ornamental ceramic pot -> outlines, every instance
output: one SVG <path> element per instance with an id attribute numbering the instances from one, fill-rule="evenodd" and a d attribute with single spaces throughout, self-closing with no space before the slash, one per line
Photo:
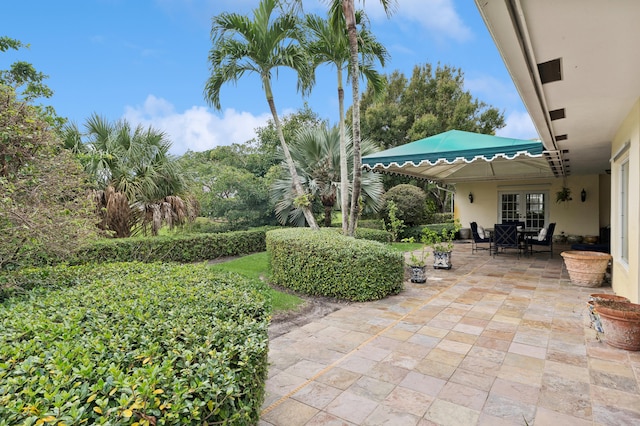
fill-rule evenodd
<path id="1" fill-rule="evenodd" d="M 600 301 L 595 301 L 595 311 L 599 316 L 604 331 L 606 343 L 614 347 L 627 350 L 636 351 L 640 351 L 640 305 L 627 302 L 622 302 L 611 300 L 604 300 Z"/>
<path id="2" fill-rule="evenodd" d="M 630 300 L 626 297 L 610 294 L 599 293 L 595 293 L 590 295 L 590 299 L 587 303 L 589 319 L 590 319 L 591 327 L 600 333 L 604 332 L 600 318 L 599 314 L 595 310 L 595 301 L 611 300 L 623 302 L 629 302 Z"/>
<path id="3" fill-rule="evenodd" d="M 416 283 L 425 283 L 426 281 L 426 266 L 410 266 L 411 272 L 411 282 Z"/>
<path id="4" fill-rule="evenodd" d="M 601 286 L 606 270 L 611 259 L 611 255 L 607 253 L 587 251 L 566 251 L 561 253 L 572 284 L 584 287 L 597 287 Z"/>
<path id="5" fill-rule="evenodd" d="M 434 266 L 433 264 L 434 269 L 451 269 L 452 266 L 451 261 L 451 252 L 441 252 L 433 251 L 434 259 Z"/>

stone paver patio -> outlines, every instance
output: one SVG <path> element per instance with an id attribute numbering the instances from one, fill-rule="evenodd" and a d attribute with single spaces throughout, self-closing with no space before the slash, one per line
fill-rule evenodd
<path id="1" fill-rule="evenodd" d="M 452 270 L 429 270 L 427 284 L 413 284 L 406 280 L 403 293 L 379 301 L 352 304 L 270 341 L 270 366 L 266 397 L 259 426 L 329 425 L 461 425 L 640 425 L 640 353 L 613 348 L 598 339 L 587 318 L 586 303 L 591 293 L 612 292 L 610 287 L 591 289 L 571 285 L 558 250 L 553 259 L 544 254 L 518 258 L 513 254 L 491 257 L 485 252 L 471 254 L 470 244 L 455 245 Z"/>

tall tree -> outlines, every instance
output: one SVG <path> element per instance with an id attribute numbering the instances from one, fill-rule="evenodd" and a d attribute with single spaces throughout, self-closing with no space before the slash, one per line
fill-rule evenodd
<path id="1" fill-rule="evenodd" d="M 297 17 L 291 13 L 284 13 L 279 16 L 274 16 L 273 12 L 279 4 L 277 0 L 261 0 L 259 6 L 253 12 L 253 21 L 245 16 L 233 13 L 223 13 L 213 18 L 211 34 L 213 46 L 208 57 L 211 65 L 211 74 L 205 85 L 205 99 L 216 108 L 221 109 L 220 94 L 222 85 L 228 82 L 235 82 L 246 73 L 257 73 L 260 77 L 269 107 L 272 114 L 281 146 L 296 193 L 296 202 L 301 208 L 310 227 L 314 229 L 318 228 L 310 206 L 311 200 L 302 185 L 284 137 L 275 104 L 271 84 L 272 72 L 280 67 L 287 67 L 296 71 L 298 76 L 298 89 L 304 93 L 308 91 L 313 81 L 313 71 L 310 60 L 302 45 L 304 41 L 304 33 Z"/>
<path id="2" fill-rule="evenodd" d="M 307 15 L 306 26 L 310 30 L 311 36 L 307 48 L 313 59 L 316 67 L 321 64 L 330 64 L 336 67 L 339 109 L 340 157 L 340 170 L 342 227 L 344 235 L 348 234 L 349 216 L 349 188 L 345 131 L 343 72 L 348 69 L 350 54 L 349 43 L 346 28 L 334 28 L 325 20 L 315 15 Z M 358 39 L 360 44 L 359 48 L 363 61 L 360 67 L 361 74 L 368 80 L 368 85 L 372 90 L 381 91 L 385 82 L 380 75 L 372 66 L 373 61 L 377 59 L 383 67 L 388 54 L 383 45 L 378 42 L 364 24 L 364 14 L 360 12 L 355 15 L 361 28 Z"/>
<path id="3" fill-rule="evenodd" d="M 359 214 L 359 200 L 362 182 L 362 163 L 360 126 L 359 87 L 359 79 L 358 34 L 354 0 L 330 0 L 330 21 L 336 30 L 346 27 L 349 41 L 352 90 L 352 110 L 353 154 L 353 187 L 348 231 L 348 235 L 354 236 Z M 394 0 L 379 0 L 386 13 L 390 14 L 392 4 L 396 4 Z"/>
<path id="4" fill-rule="evenodd" d="M 373 138 L 387 149 L 396 146 L 454 129 L 487 134 L 494 134 L 497 129 L 504 127 L 505 123 L 503 114 L 497 109 L 473 97 L 470 92 L 464 89 L 464 75 L 461 69 L 448 66 L 424 64 L 415 66 L 411 78 L 407 79 L 402 73 L 396 71 L 387 77 L 387 84 L 384 94 L 380 95 L 368 89 L 363 94 L 361 111 L 363 135 Z"/>
<path id="5" fill-rule="evenodd" d="M 298 174 L 305 182 L 314 196 L 314 202 L 322 204 L 318 208 L 324 211 L 324 225 L 330 227 L 332 212 L 341 190 L 341 175 L 340 161 L 342 157 L 340 151 L 340 136 L 338 128 L 329 129 L 325 126 L 301 129 L 291 144 L 291 153 L 299 169 Z M 302 227 L 304 218 L 293 203 L 294 195 L 291 190 L 291 181 L 288 176 L 275 181 L 272 186 L 272 199 L 276 204 L 276 215 L 281 224 L 292 223 Z M 365 209 L 372 213 L 378 211 L 383 191 L 380 174 L 372 173 L 363 173 L 362 200 Z M 365 154 L 376 152 L 379 148 L 369 140 L 365 139 L 362 143 L 362 149 Z M 347 137 L 346 143 L 347 153 L 352 154 L 351 138 Z"/>

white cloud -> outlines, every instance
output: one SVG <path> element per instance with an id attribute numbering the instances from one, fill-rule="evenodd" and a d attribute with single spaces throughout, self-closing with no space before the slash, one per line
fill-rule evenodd
<path id="1" fill-rule="evenodd" d="M 207 108 L 203 106 L 194 106 L 183 112 L 177 112 L 172 104 L 164 99 L 149 95 L 142 106 L 127 106 L 123 117 L 133 125 L 141 124 L 146 127 L 150 126 L 167 134 L 172 142 L 171 153 L 178 155 L 183 154 L 186 150 L 197 151 L 203 151 L 222 145 L 229 145 L 233 143 L 243 143 L 255 137 L 255 129 L 266 124 L 271 115 L 267 113 L 256 116 L 247 112 L 239 112 L 233 109 L 226 109 L 221 116 L 213 113 Z"/>
<path id="2" fill-rule="evenodd" d="M 443 37 L 450 38 L 459 42 L 463 42 L 469 40 L 472 36 L 472 31 L 463 21 L 456 11 L 452 0 L 398 0 L 396 7 L 392 12 L 391 19 L 416 22 L 438 36 Z M 371 1 L 366 3 L 364 9 L 368 15 L 373 19 L 386 18 L 386 15 L 380 2 L 376 1 Z"/>
<path id="3" fill-rule="evenodd" d="M 534 139 L 539 139 L 537 131 L 528 113 L 519 111 L 515 111 L 506 116 L 506 126 L 503 128 L 495 132 L 497 136 L 527 140 Z"/>

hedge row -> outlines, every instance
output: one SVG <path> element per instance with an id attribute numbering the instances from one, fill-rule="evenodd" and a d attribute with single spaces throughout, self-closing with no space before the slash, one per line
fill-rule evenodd
<path id="1" fill-rule="evenodd" d="M 38 288 L 23 296 L 5 300 L 0 306 L 0 425 L 29 424 L 155 424 L 159 425 L 218 424 L 256 424 L 264 397 L 264 385 L 268 369 L 268 306 L 263 288 L 236 275 L 216 273 L 204 265 L 181 265 L 129 263 L 108 264 L 21 270 L 14 276 L 32 284 L 48 282 L 60 289 Z"/>
<path id="2" fill-rule="evenodd" d="M 272 282 L 309 295 L 334 297 L 354 301 L 363 301 L 380 299 L 390 294 L 397 294 L 403 289 L 403 255 L 378 242 L 349 238 L 330 230 L 312 231 L 305 228 L 274 230 L 267 232 L 267 250 L 270 257 Z"/>
<path id="3" fill-rule="evenodd" d="M 254 230 L 230 232 L 215 234 L 192 234 L 173 236 L 164 236 L 101 240 L 79 249 L 68 263 L 75 264 L 81 264 L 95 262 L 125 262 L 130 261 L 153 262 L 164 262 L 171 261 L 185 263 L 209 260 L 224 256 L 231 256 L 264 251 L 266 247 L 265 242 L 266 231 L 271 228 L 259 228 Z"/>
<path id="4" fill-rule="evenodd" d="M 400 232 L 400 237 L 401 239 L 413 237 L 416 241 L 420 241 L 423 234 L 423 229 L 427 228 L 432 230 L 441 235 L 442 230 L 446 229 L 450 230 L 455 229 L 455 223 L 436 223 L 434 224 L 422 225 L 418 226 L 408 227 L 404 229 Z"/>

